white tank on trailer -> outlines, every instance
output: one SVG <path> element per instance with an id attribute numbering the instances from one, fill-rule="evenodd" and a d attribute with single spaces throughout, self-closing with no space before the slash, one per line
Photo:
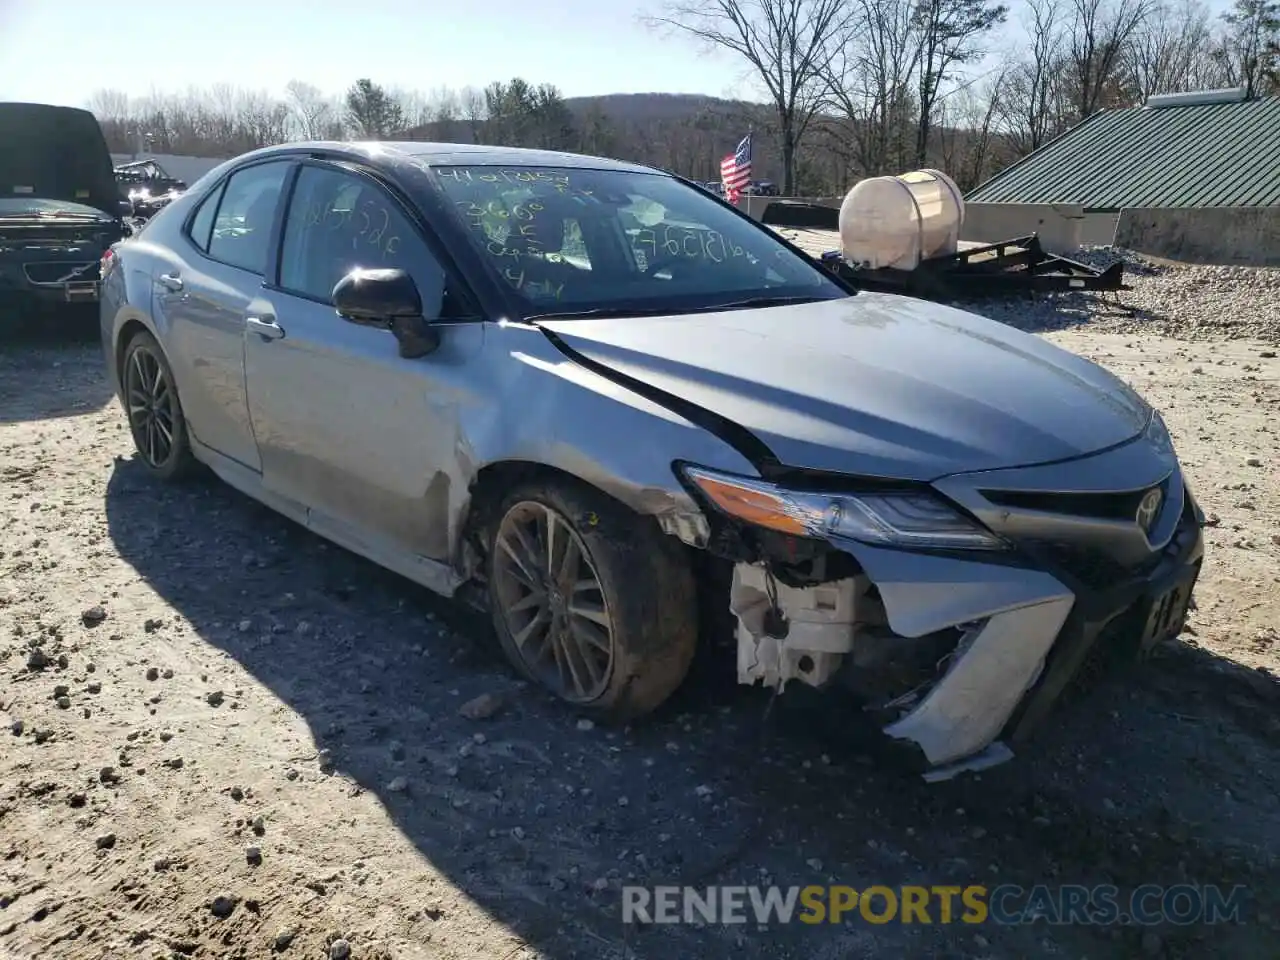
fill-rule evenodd
<path id="1" fill-rule="evenodd" d="M 903 270 L 914 270 L 922 260 L 955 253 L 964 217 L 964 199 L 955 184 L 945 173 L 935 169 L 924 169 L 895 176 L 879 176 L 860 181 L 846 195 L 839 212 L 839 228 L 843 255 L 852 265 L 873 269 L 885 267 Z"/>

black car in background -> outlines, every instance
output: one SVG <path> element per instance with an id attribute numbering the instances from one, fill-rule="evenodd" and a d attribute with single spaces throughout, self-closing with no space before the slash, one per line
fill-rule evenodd
<path id="1" fill-rule="evenodd" d="M 78 304 L 96 305 L 99 294 L 100 261 L 110 245 L 131 232 L 123 216 L 127 204 L 116 181 L 107 144 L 96 118 L 87 110 L 34 103 L 0 102 L 0 335 L 10 326 L 47 316 L 51 311 Z"/>
<path id="2" fill-rule="evenodd" d="M 132 215 L 139 219 L 148 219 L 187 189 L 188 183 L 173 177 L 153 158 L 119 164 L 114 169 L 114 174 L 123 194 L 131 204 Z"/>

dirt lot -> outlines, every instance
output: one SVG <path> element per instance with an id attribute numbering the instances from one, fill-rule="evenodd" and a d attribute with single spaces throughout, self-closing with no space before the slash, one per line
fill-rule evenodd
<path id="1" fill-rule="evenodd" d="M 214 481 L 159 489 L 135 465 L 119 407 L 107 398 L 96 345 L 0 345 L 0 957 L 344 957 L 364 958 L 777 957 L 1274 957 L 1280 925 L 1280 701 L 1273 671 L 1280 668 L 1280 363 L 1273 343 L 1206 337 L 1194 341 L 1076 329 L 1047 336 L 1112 367 L 1163 409 L 1211 523 L 1198 609 L 1183 640 L 1134 673 L 1109 679 L 1067 707 L 1028 753 L 987 774 L 933 787 L 874 766 L 835 703 L 768 701 L 704 668 L 660 718 L 624 733 L 593 729 L 520 684 L 485 647 L 483 629 L 447 604 L 327 544 Z M 1211 883 L 1249 887 L 1241 924 L 1146 927 L 891 925 L 623 927 L 618 886 L 625 884 L 907 884 Z M 458 708 L 484 693 L 502 699 L 496 716 L 469 720 Z"/>

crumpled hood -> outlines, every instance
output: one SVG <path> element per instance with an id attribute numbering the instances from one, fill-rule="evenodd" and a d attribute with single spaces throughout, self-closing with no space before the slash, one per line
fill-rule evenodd
<path id="1" fill-rule="evenodd" d="M 1037 337 L 965 311 L 901 296 L 863 293 L 850 298 L 784 307 L 662 317 L 538 321 L 542 327 L 583 358 L 707 409 L 752 432 L 785 465 L 822 471 L 929 481 L 948 474 L 1051 462 L 1092 453 L 1136 437 L 1145 427 L 1150 409 L 1128 386 L 1099 366 Z"/>

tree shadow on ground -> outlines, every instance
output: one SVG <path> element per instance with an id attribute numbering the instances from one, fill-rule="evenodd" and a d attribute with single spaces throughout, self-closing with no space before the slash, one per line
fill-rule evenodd
<path id="1" fill-rule="evenodd" d="M 1272 866 L 1256 867 L 1248 850 L 1277 848 L 1274 741 L 1238 729 L 1204 670 L 1154 670 L 1145 682 L 1109 681 L 1065 709 L 1026 756 L 980 776 L 932 786 L 877 766 L 854 717 L 833 698 L 781 697 L 766 720 L 767 696 L 732 684 L 705 659 L 693 679 L 659 715 L 626 731 L 581 730 L 570 712 L 516 681 L 494 654 L 483 620 L 333 546 L 211 479 L 173 488 L 155 485 L 134 460 L 117 460 L 105 499 L 110 537 L 117 551 L 207 643 L 226 652 L 306 722 L 340 775 L 379 797 L 398 829 L 443 876 L 543 958 L 802 956 L 814 960 L 880 956 L 1034 956 L 1049 952 L 1119 958 L 1140 952 L 1147 929 L 985 925 L 979 939 L 966 924 L 875 925 L 856 918 L 844 926 L 624 926 L 620 921 L 620 884 L 960 884 L 1243 882 L 1264 889 Z M 1201 956 L 1208 936 L 1222 956 L 1271 957 L 1269 934 L 1258 927 L 1187 927 L 1160 929 L 1169 956 Z M 508 706 L 482 726 L 458 715 L 458 706 L 481 693 L 505 694 Z M 1202 826 L 1221 802 L 1222 778 L 1231 779 L 1237 816 Z M 1195 690 L 1202 700 L 1201 722 L 1176 718 Z M 391 741 L 407 746 L 402 760 L 388 755 Z M 1221 747 L 1224 729 L 1234 738 L 1231 751 Z M 403 775 L 409 790 L 390 789 Z"/>

